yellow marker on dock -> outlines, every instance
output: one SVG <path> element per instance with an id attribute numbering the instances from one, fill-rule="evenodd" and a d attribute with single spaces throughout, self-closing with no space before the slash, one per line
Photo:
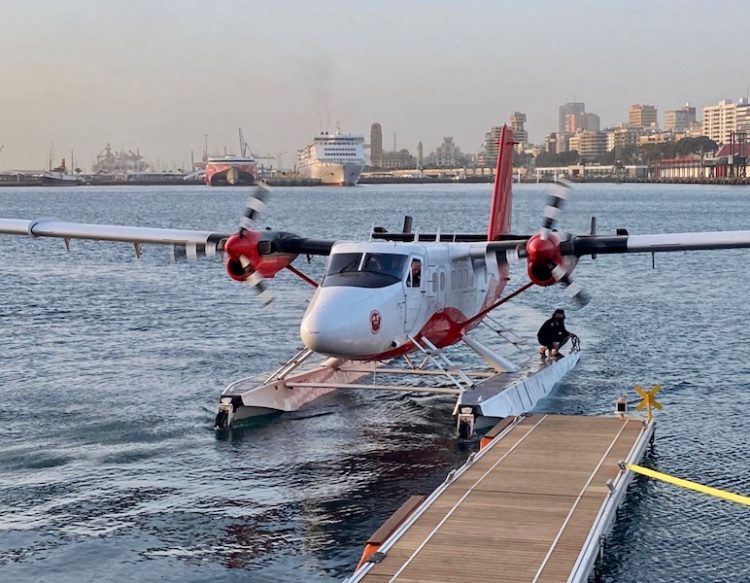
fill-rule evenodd
<path id="1" fill-rule="evenodd" d="M 636 411 L 642 411 L 643 409 L 647 409 L 647 421 L 651 421 L 653 417 L 652 411 L 652 407 L 661 410 L 663 407 L 655 398 L 657 394 L 661 391 L 661 386 L 657 384 L 652 387 L 651 390 L 647 391 L 640 386 L 636 386 L 635 390 L 642 398 L 641 402 L 636 407 Z"/>

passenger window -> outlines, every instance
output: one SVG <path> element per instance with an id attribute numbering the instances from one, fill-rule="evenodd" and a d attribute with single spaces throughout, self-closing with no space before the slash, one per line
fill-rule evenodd
<path id="1" fill-rule="evenodd" d="M 446 275 L 444 271 L 440 271 L 440 290 L 444 292 L 446 285 Z"/>

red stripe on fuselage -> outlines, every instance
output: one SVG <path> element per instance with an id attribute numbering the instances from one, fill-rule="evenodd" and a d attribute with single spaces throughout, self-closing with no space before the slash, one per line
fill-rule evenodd
<path id="1" fill-rule="evenodd" d="M 416 341 L 425 338 L 438 348 L 449 346 L 457 342 L 460 338 L 462 333 L 466 331 L 465 323 L 468 319 L 461 311 L 455 308 L 446 308 L 445 310 L 435 313 L 427 322 L 415 337 Z M 411 341 L 384 353 L 363 358 L 367 360 L 385 360 L 402 356 L 418 349 Z M 469 328 L 476 326 L 480 322 L 472 323 Z"/>

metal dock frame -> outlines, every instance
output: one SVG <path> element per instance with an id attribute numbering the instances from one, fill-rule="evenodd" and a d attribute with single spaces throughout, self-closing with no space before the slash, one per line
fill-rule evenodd
<path id="1" fill-rule="evenodd" d="M 632 474 L 623 464 L 636 462 L 642 457 L 652 438 L 655 423 L 632 417 L 621 419 L 611 416 L 532 415 L 506 420 L 490 443 L 455 471 L 390 535 L 370 558 L 366 558 L 348 582 L 422 581 L 449 582 L 488 580 L 514 582 L 586 582 L 600 555 L 602 540 L 614 522 L 617 508 L 625 497 Z"/>

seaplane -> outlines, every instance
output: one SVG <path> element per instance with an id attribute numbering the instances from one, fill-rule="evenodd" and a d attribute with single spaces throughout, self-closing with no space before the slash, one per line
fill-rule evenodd
<path id="1" fill-rule="evenodd" d="M 474 337 L 473 330 L 492 319 L 493 312 L 532 286 L 561 286 L 575 305 L 585 306 L 590 297 L 571 277 L 581 257 L 612 254 L 670 252 L 750 247 L 750 231 L 732 231 L 634 235 L 621 228 L 613 235 L 597 235 L 594 220 L 589 234 L 573 235 L 557 230 L 558 221 L 571 185 L 562 183 L 552 190 L 538 232 L 524 236 L 511 233 L 513 133 L 506 125 L 502 130 L 487 231 L 483 233 L 420 233 L 407 216 L 400 232 L 374 226 L 367 241 L 325 240 L 302 237 L 290 232 L 258 228 L 258 220 L 269 199 L 269 189 L 261 184 L 254 187 L 236 233 L 76 223 L 50 219 L 0 219 L 1 234 L 61 238 L 68 249 L 73 238 L 131 243 L 138 258 L 146 244 L 170 245 L 175 259 L 222 255 L 228 276 L 255 291 L 261 304 L 271 304 L 272 289 L 268 281 L 285 269 L 315 289 L 300 324 L 301 349 L 274 371 L 234 381 L 220 395 L 214 427 L 221 432 L 246 419 L 276 412 L 295 411 L 334 391 L 349 389 L 421 392 L 456 396 L 453 412 L 459 436 L 471 436 L 479 420 L 519 415 L 532 409 L 578 363 L 581 345 L 575 341 L 561 358 L 541 359 L 534 348 L 521 365 Z M 448 352 L 458 344 L 467 347 L 482 363 L 482 370 L 469 370 L 455 364 Z M 319 283 L 293 264 L 297 258 L 327 257 L 325 272 Z M 525 261 L 528 281 L 506 294 L 511 265 Z"/>

